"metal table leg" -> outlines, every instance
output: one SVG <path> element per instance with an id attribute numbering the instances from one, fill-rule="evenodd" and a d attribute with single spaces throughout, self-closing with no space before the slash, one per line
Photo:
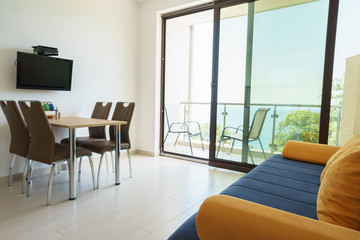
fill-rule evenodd
<path id="1" fill-rule="evenodd" d="M 115 130 L 115 185 L 120 185 L 120 147 L 121 139 L 120 133 L 121 127 L 120 125 L 116 125 Z"/>
<path id="2" fill-rule="evenodd" d="M 75 129 L 71 129 L 70 127 L 69 131 L 70 143 L 70 160 L 69 179 L 69 199 L 72 200 L 76 199 L 76 172 L 77 167 L 76 154 L 76 134 Z"/>

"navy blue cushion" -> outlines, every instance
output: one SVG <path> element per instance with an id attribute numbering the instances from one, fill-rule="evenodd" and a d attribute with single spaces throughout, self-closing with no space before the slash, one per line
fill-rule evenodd
<path id="1" fill-rule="evenodd" d="M 320 184 L 320 176 L 324 166 L 315 164 L 297 161 L 282 158 L 281 155 L 274 155 L 255 168 L 243 177 L 238 180 L 222 192 L 221 194 L 232 196 L 264 205 L 314 219 L 317 219 L 316 209 L 317 195 Z M 169 239 L 199 239 L 196 230 L 196 214 L 190 218 L 173 233 Z"/>

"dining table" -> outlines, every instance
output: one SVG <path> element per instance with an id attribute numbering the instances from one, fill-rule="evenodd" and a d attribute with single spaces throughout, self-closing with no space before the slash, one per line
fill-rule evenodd
<path id="1" fill-rule="evenodd" d="M 113 129 L 115 129 L 115 185 L 120 185 L 120 151 L 121 135 L 120 133 L 121 129 L 121 125 L 125 125 L 128 123 L 125 121 L 110 120 L 90 118 L 78 117 L 63 117 L 59 119 L 49 119 L 50 126 L 56 127 L 65 128 L 69 130 L 69 134 L 70 144 L 69 146 L 70 150 L 69 178 L 69 199 L 72 200 L 76 199 L 77 166 L 76 155 L 76 129 L 80 128 L 89 127 L 111 126 L 110 125 L 117 126 Z"/>

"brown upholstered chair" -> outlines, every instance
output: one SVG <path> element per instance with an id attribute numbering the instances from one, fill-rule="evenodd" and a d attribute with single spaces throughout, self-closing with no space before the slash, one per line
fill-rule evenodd
<path id="1" fill-rule="evenodd" d="M 130 156 L 129 149 L 131 149 L 131 146 L 129 134 L 129 130 L 133 114 L 135 103 L 133 102 L 129 103 L 123 102 L 117 102 L 113 115 L 112 120 L 126 121 L 127 124 L 121 126 L 121 141 L 120 148 L 121 150 L 126 149 L 127 151 L 128 159 L 129 163 L 130 177 L 132 177 L 131 159 Z M 81 145 L 84 148 L 96 153 L 101 154 L 101 156 L 98 170 L 97 183 L 98 189 L 100 185 L 100 173 L 103 157 L 106 152 L 111 152 L 115 150 L 115 126 L 110 126 L 109 130 L 110 140 L 105 140 L 93 142 L 86 142 Z"/>
<path id="2" fill-rule="evenodd" d="M 105 126 L 100 126 L 102 127 L 90 127 L 88 128 L 89 132 L 89 136 L 83 137 L 76 137 L 76 146 L 82 147 L 81 146 L 82 144 L 86 142 L 97 141 L 106 139 Z M 95 106 L 92 113 L 91 118 L 102 119 L 108 119 L 108 118 L 112 104 L 111 102 L 96 102 Z M 81 169 L 82 159 L 80 159 L 79 164 L 78 171 L 79 169 L 78 175 L 78 179 L 80 182 L 81 176 Z M 60 141 L 60 143 L 69 145 L 71 143 L 70 142 L 69 138 L 65 138 Z M 107 171 L 108 169 L 108 162 L 106 157 L 106 161 Z"/>
<path id="3" fill-rule="evenodd" d="M 85 137 L 78 137 L 76 138 L 76 142 L 77 146 L 81 146 L 81 143 L 91 141 L 95 141 L 102 140 L 106 139 L 105 126 L 100 126 L 102 127 L 89 127 L 89 136 Z M 104 105 L 103 106 L 103 102 L 96 102 L 94 109 L 92 113 L 91 118 L 102 119 L 108 119 L 109 114 L 112 104 L 113 103 L 109 102 Z M 60 143 L 69 145 L 70 143 L 69 138 L 64 138 L 66 139 L 62 139 Z"/>
<path id="4" fill-rule="evenodd" d="M 27 166 L 27 159 L 29 143 L 29 134 L 24 120 L 15 101 L 0 101 L 0 104 L 3 111 L 7 120 L 9 127 L 11 136 L 11 140 L 9 150 L 9 152 L 13 154 L 13 157 L 10 166 L 8 184 L 10 186 L 12 186 L 12 179 L 14 163 L 17 156 L 25 158 L 26 162 L 24 171 L 23 176 L 23 182 L 22 193 L 24 193 L 25 189 L 24 187 L 26 174 L 25 174 Z"/>
<path id="5" fill-rule="evenodd" d="M 30 101 L 30 105 L 29 107 L 25 101 L 19 101 L 19 105 L 27 124 L 28 130 L 30 132 L 31 140 L 29 146 L 28 159 L 29 165 L 28 169 L 30 169 L 32 160 L 46 164 L 52 165 L 48 184 L 47 205 L 49 205 L 50 201 L 53 175 L 56 163 L 61 161 L 68 160 L 70 156 L 69 146 L 64 144 L 55 143 L 55 138 L 53 132 L 40 102 L 38 101 Z M 96 188 L 95 183 L 93 163 L 91 156 L 91 152 L 85 149 L 80 148 L 76 148 L 76 157 L 88 156 L 91 168 L 93 179 L 93 187 Z M 26 190 L 27 196 L 30 196 L 29 179 L 28 177 L 28 182 Z"/>

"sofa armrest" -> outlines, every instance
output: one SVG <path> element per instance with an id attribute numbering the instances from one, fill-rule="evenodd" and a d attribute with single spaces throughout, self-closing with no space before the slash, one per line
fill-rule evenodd
<path id="1" fill-rule="evenodd" d="M 266 240 L 270 239 L 285 240 L 291 239 L 293 240 L 314 239 L 318 240 L 331 239 L 344 239 L 351 240 L 360 239 L 360 232 L 350 229 L 323 222 L 258 204 L 241 199 L 225 195 L 216 195 L 206 199 L 201 206 L 197 215 L 196 222 L 196 226 L 199 237 L 206 240 L 225 239 L 229 240 L 234 239 L 249 239 Z"/>
<path id="2" fill-rule="evenodd" d="M 282 157 L 294 160 L 308 162 L 325 165 L 330 158 L 334 153 L 341 148 L 338 146 L 334 146 L 322 144 L 312 143 L 301 142 L 289 140 L 286 143 L 282 152 Z"/>

